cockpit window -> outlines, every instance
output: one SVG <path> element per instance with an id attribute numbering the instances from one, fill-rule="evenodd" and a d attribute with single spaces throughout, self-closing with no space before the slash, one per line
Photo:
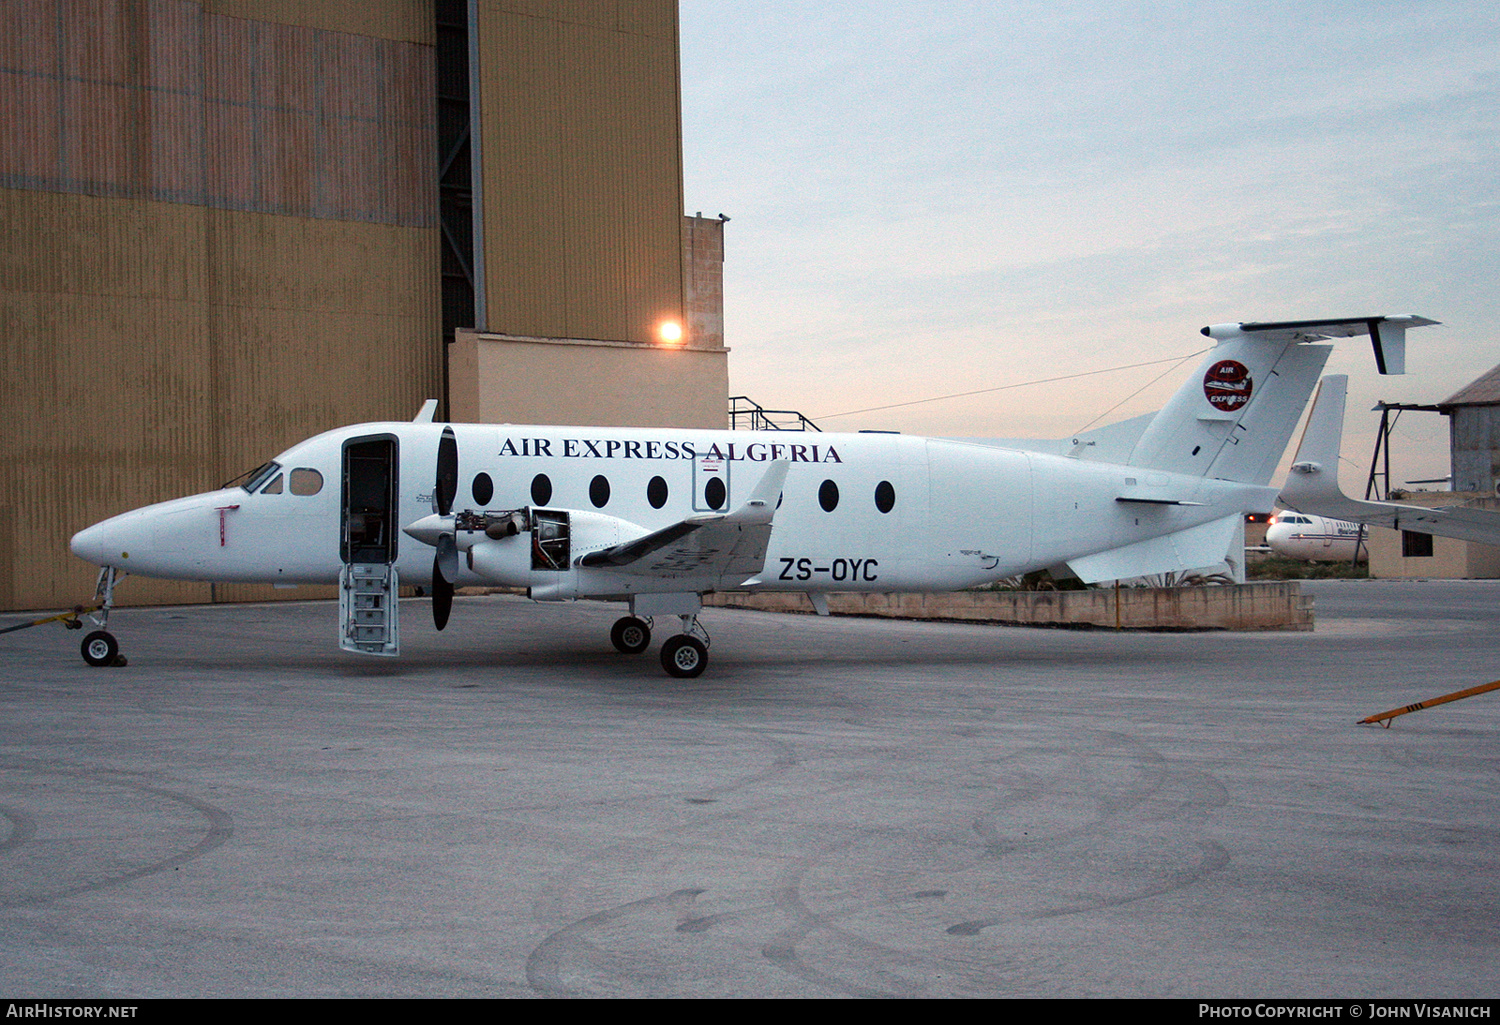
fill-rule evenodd
<path id="1" fill-rule="evenodd" d="M 298 496 L 310 496 L 318 494 L 323 487 L 324 479 L 321 473 L 315 469 L 309 468 L 298 468 L 292 470 L 289 477 L 289 486 L 292 494 Z"/>
<path id="2" fill-rule="evenodd" d="M 284 475 L 278 474 L 269 485 L 262 489 L 261 494 L 282 494 L 284 483 Z"/>
<path id="3" fill-rule="evenodd" d="M 253 493 L 262 485 L 271 479 L 281 468 L 280 464 L 274 461 L 270 461 L 225 483 L 221 488 L 241 487 L 249 493 Z"/>

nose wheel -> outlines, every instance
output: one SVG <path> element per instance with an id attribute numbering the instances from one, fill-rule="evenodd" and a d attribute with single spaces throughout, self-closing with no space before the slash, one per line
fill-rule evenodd
<path id="1" fill-rule="evenodd" d="M 126 661 L 119 656 L 119 645 L 117 640 L 109 631 L 97 630 L 86 635 L 81 644 L 81 653 L 84 660 L 89 666 L 100 667 L 122 664 Z"/>

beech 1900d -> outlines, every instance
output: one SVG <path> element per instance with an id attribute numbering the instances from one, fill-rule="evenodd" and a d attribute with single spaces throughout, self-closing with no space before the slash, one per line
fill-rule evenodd
<path id="1" fill-rule="evenodd" d="M 655 617 L 678 617 L 682 626 L 661 647 L 661 663 L 672 676 L 696 677 L 707 664 L 707 636 L 698 621 L 703 594 L 724 590 L 805 592 L 823 615 L 828 591 L 942 591 L 969 588 L 1043 568 L 1094 582 L 1215 565 L 1224 561 L 1248 511 L 1270 512 L 1277 490 L 1267 486 L 1328 355 L 1323 339 L 1369 334 L 1382 372 L 1403 372 L 1405 330 L 1435 322 L 1409 316 L 1219 325 L 1202 329 L 1217 344 L 1161 411 L 1037 448 L 893 435 L 433 423 L 434 401 L 414 421 L 352 425 L 307 439 L 222 489 L 124 513 L 75 534 L 72 552 L 101 567 L 99 628 L 84 640 L 84 658 L 99 665 L 114 662 L 119 646 L 104 627 L 118 573 L 205 581 L 340 585 L 340 645 L 348 651 L 391 656 L 399 652 L 398 587 L 403 583 L 430 589 L 436 627 L 447 625 L 455 586 L 495 585 L 525 588 L 534 601 L 611 600 L 629 604 L 610 636 L 616 649 L 635 654 L 648 648 Z"/>

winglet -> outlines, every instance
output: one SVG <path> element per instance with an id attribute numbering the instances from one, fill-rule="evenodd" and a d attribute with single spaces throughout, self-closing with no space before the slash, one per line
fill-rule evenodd
<path id="1" fill-rule="evenodd" d="M 433 423 L 438 405 L 438 399 L 426 399 L 423 404 L 417 415 L 413 419 L 412 423 Z"/>

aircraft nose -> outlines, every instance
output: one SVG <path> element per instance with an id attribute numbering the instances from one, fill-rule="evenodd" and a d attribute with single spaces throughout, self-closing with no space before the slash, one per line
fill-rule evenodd
<path id="1" fill-rule="evenodd" d="M 99 566 L 117 565 L 123 557 L 128 557 L 128 552 L 121 550 L 114 542 L 114 532 L 111 526 L 111 521 L 103 521 L 74 534 L 70 542 L 70 549 L 73 554 L 84 560 Z"/>

